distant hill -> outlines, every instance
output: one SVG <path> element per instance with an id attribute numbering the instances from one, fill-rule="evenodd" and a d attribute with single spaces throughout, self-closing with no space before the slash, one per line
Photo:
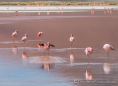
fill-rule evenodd
<path id="1" fill-rule="evenodd" d="M 19 2 L 32 1 L 74 1 L 87 2 L 104 2 L 108 1 L 113 2 L 114 1 L 118 2 L 118 0 L 0 0 L 0 2 L 14 2 L 18 1 Z"/>

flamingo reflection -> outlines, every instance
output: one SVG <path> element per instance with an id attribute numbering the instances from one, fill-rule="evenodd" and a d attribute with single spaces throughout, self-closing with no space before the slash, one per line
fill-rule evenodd
<path id="1" fill-rule="evenodd" d="M 15 55 L 18 54 L 18 47 L 15 43 L 12 47 L 12 51 Z"/>
<path id="2" fill-rule="evenodd" d="M 92 80 L 93 76 L 92 71 L 91 73 L 89 66 L 90 68 L 90 59 L 89 57 L 88 64 L 88 68 L 85 73 L 86 80 Z"/>
<path id="3" fill-rule="evenodd" d="M 73 50 L 71 48 L 70 57 L 70 62 L 71 66 L 73 62 L 74 64 L 74 57 Z"/>
<path id="4" fill-rule="evenodd" d="M 105 74 L 109 74 L 111 71 L 111 67 L 110 63 L 104 63 L 103 68 Z"/>
<path id="5" fill-rule="evenodd" d="M 110 74 L 112 67 L 111 69 L 111 64 L 109 62 L 109 58 L 105 58 L 108 60 L 105 61 L 107 62 L 103 64 L 103 69 L 105 74 Z"/>
<path id="6" fill-rule="evenodd" d="M 45 70 L 48 70 L 49 72 L 50 68 L 54 65 L 52 65 L 51 60 L 49 56 L 45 56 L 41 59 L 43 62 L 43 63 L 41 67 L 42 68 Z"/>
<path id="7" fill-rule="evenodd" d="M 26 49 L 25 51 L 25 46 L 24 49 L 22 53 L 22 60 L 23 64 L 25 64 L 26 65 L 28 61 L 27 58 L 28 60 L 28 55 Z"/>

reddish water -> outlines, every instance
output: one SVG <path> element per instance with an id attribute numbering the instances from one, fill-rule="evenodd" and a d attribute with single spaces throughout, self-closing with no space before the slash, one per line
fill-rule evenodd
<path id="1" fill-rule="evenodd" d="M 12 86 L 27 86 L 25 85 L 32 86 L 36 86 L 40 85 L 45 86 L 58 86 L 62 85 L 64 86 L 81 85 L 79 86 L 94 85 L 98 86 L 101 85 L 114 86 L 118 84 L 117 82 L 118 76 L 117 72 L 118 70 L 117 65 L 118 67 L 117 60 L 118 62 L 117 53 L 118 46 L 117 45 L 118 40 L 117 38 L 118 34 L 117 30 L 118 26 L 118 20 L 117 11 L 113 12 L 112 14 L 106 13 L 102 11 L 98 11 L 93 14 L 89 12 L 73 13 L 51 13 L 47 17 L 47 14 L 43 13 L 39 16 L 38 13 L 19 13 L 17 18 L 14 13 L 1 13 L 0 24 L 0 69 L 0 73 L 1 81 L 0 85 L 5 86 L 7 85 Z M 49 56 L 45 51 L 46 56 L 44 56 L 44 50 L 37 47 L 38 42 L 45 43 L 49 41 L 57 47 L 51 48 Z M 102 48 L 105 43 L 111 44 L 116 50 L 116 51 L 111 51 L 108 58 L 106 52 Z M 90 58 L 86 57 L 84 53 L 84 49 L 89 46 L 95 49 Z M 73 46 L 73 50 L 70 49 L 69 37 L 72 32 L 75 38 Z M 11 36 L 12 32 L 16 30 L 17 28 L 18 32 L 18 36 L 15 40 L 15 45 Z M 25 45 L 21 42 L 21 38 L 23 37 L 26 32 L 28 35 L 28 40 Z M 39 31 L 43 31 L 43 35 L 40 39 L 36 36 Z M 89 82 L 85 81 L 89 79 Z"/>

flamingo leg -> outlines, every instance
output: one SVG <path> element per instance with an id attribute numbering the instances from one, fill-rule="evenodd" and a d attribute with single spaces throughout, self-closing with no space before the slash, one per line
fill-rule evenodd
<path id="1" fill-rule="evenodd" d="M 48 51 L 48 57 L 49 55 L 49 49 Z"/>
<path id="2" fill-rule="evenodd" d="M 90 58 L 90 55 L 87 56 Z"/>
<path id="3" fill-rule="evenodd" d="M 15 38 L 13 38 L 13 42 L 15 45 Z"/>
<path id="4" fill-rule="evenodd" d="M 71 42 L 71 47 L 72 49 L 73 42 Z"/>
<path id="5" fill-rule="evenodd" d="M 109 57 L 109 52 L 107 52 L 107 57 Z"/>
<path id="6" fill-rule="evenodd" d="M 25 46 L 25 41 L 24 43 L 24 48 Z"/>
<path id="7" fill-rule="evenodd" d="M 45 49 L 44 51 L 44 57 L 45 55 Z"/>
<path id="8" fill-rule="evenodd" d="M 38 37 L 39 42 L 40 42 L 40 38 Z"/>
<path id="9" fill-rule="evenodd" d="M 90 63 L 90 59 L 89 57 L 88 66 Z"/>
<path id="10" fill-rule="evenodd" d="M 71 48 L 70 53 L 73 53 L 73 50 Z"/>
<path id="11" fill-rule="evenodd" d="M 25 45 L 24 47 L 24 52 L 25 50 Z"/>
<path id="12" fill-rule="evenodd" d="M 90 55 L 88 55 L 89 59 L 88 64 L 88 68 L 90 65 Z"/>

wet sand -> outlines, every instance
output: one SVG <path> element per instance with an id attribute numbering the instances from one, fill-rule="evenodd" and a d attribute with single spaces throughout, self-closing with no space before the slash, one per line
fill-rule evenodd
<path id="1" fill-rule="evenodd" d="M 37 86 L 40 84 L 43 86 L 79 86 L 77 85 L 84 86 L 88 85 L 97 86 L 117 86 L 118 75 L 117 73 L 118 69 L 117 66 L 118 66 L 117 62 L 118 60 L 117 55 L 117 48 L 118 50 L 117 41 L 118 41 L 117 36 L 118 20 L 117 11 L 115 11 L 111 14 L 103 11 L 98 11 L 93 14 L 89 11 L 87 12 L 65 13 L 51 13 L 48 15 L 45 13 L 41 13 L 39 16 L 39 13 L 19 13 L 17 18 L 14 13 L 0 13 L 0 50 L 0 69 L 1 67 L 0 76 L 1 77 L 0 81 L 3 83 L 0 83 L 3 86 L 26 86 L 24 85 L 33 86 Z M 44 56 L 44 50 L 36 47 L 40 40 L 40 43 L 50 42 L 57 47 L 50 49 L 50 54 L 48 57 L 46 51 L 46 56 Z M 106 52 L 102 48 L 105 43 L 111 44 L 116 50 L 116 51 L 111 51 L 109 57 L 107 57 Z M 84 49 L 89 46 L 93 47 L 94 51 L 90 58 L 84 55 Z M 73 50 L 70 49 L 69 37 L 72 32 L 74 34 L 75 40 L 73 46 Z M 11 34 L 16 28 L 19 32 L 14 44 L 12 39 Z M 21 40 L 25 33 L 27 33 L 29 37 L 27 42 L 25 48 Z M 44 34 L 40 39 L 36 36 L 39 31 L 42 31 Z M 90 84 L 86 83 L 86 80 L 90 82 Z M 103 81 L 101 84 L 99 82 L 100 80 Z M 109 85 L 105 83 L 109 81 Z M 96 81 L 95 84 L 91 81 Z M 113 81 L 115 83 L 110 83 Z"/>

